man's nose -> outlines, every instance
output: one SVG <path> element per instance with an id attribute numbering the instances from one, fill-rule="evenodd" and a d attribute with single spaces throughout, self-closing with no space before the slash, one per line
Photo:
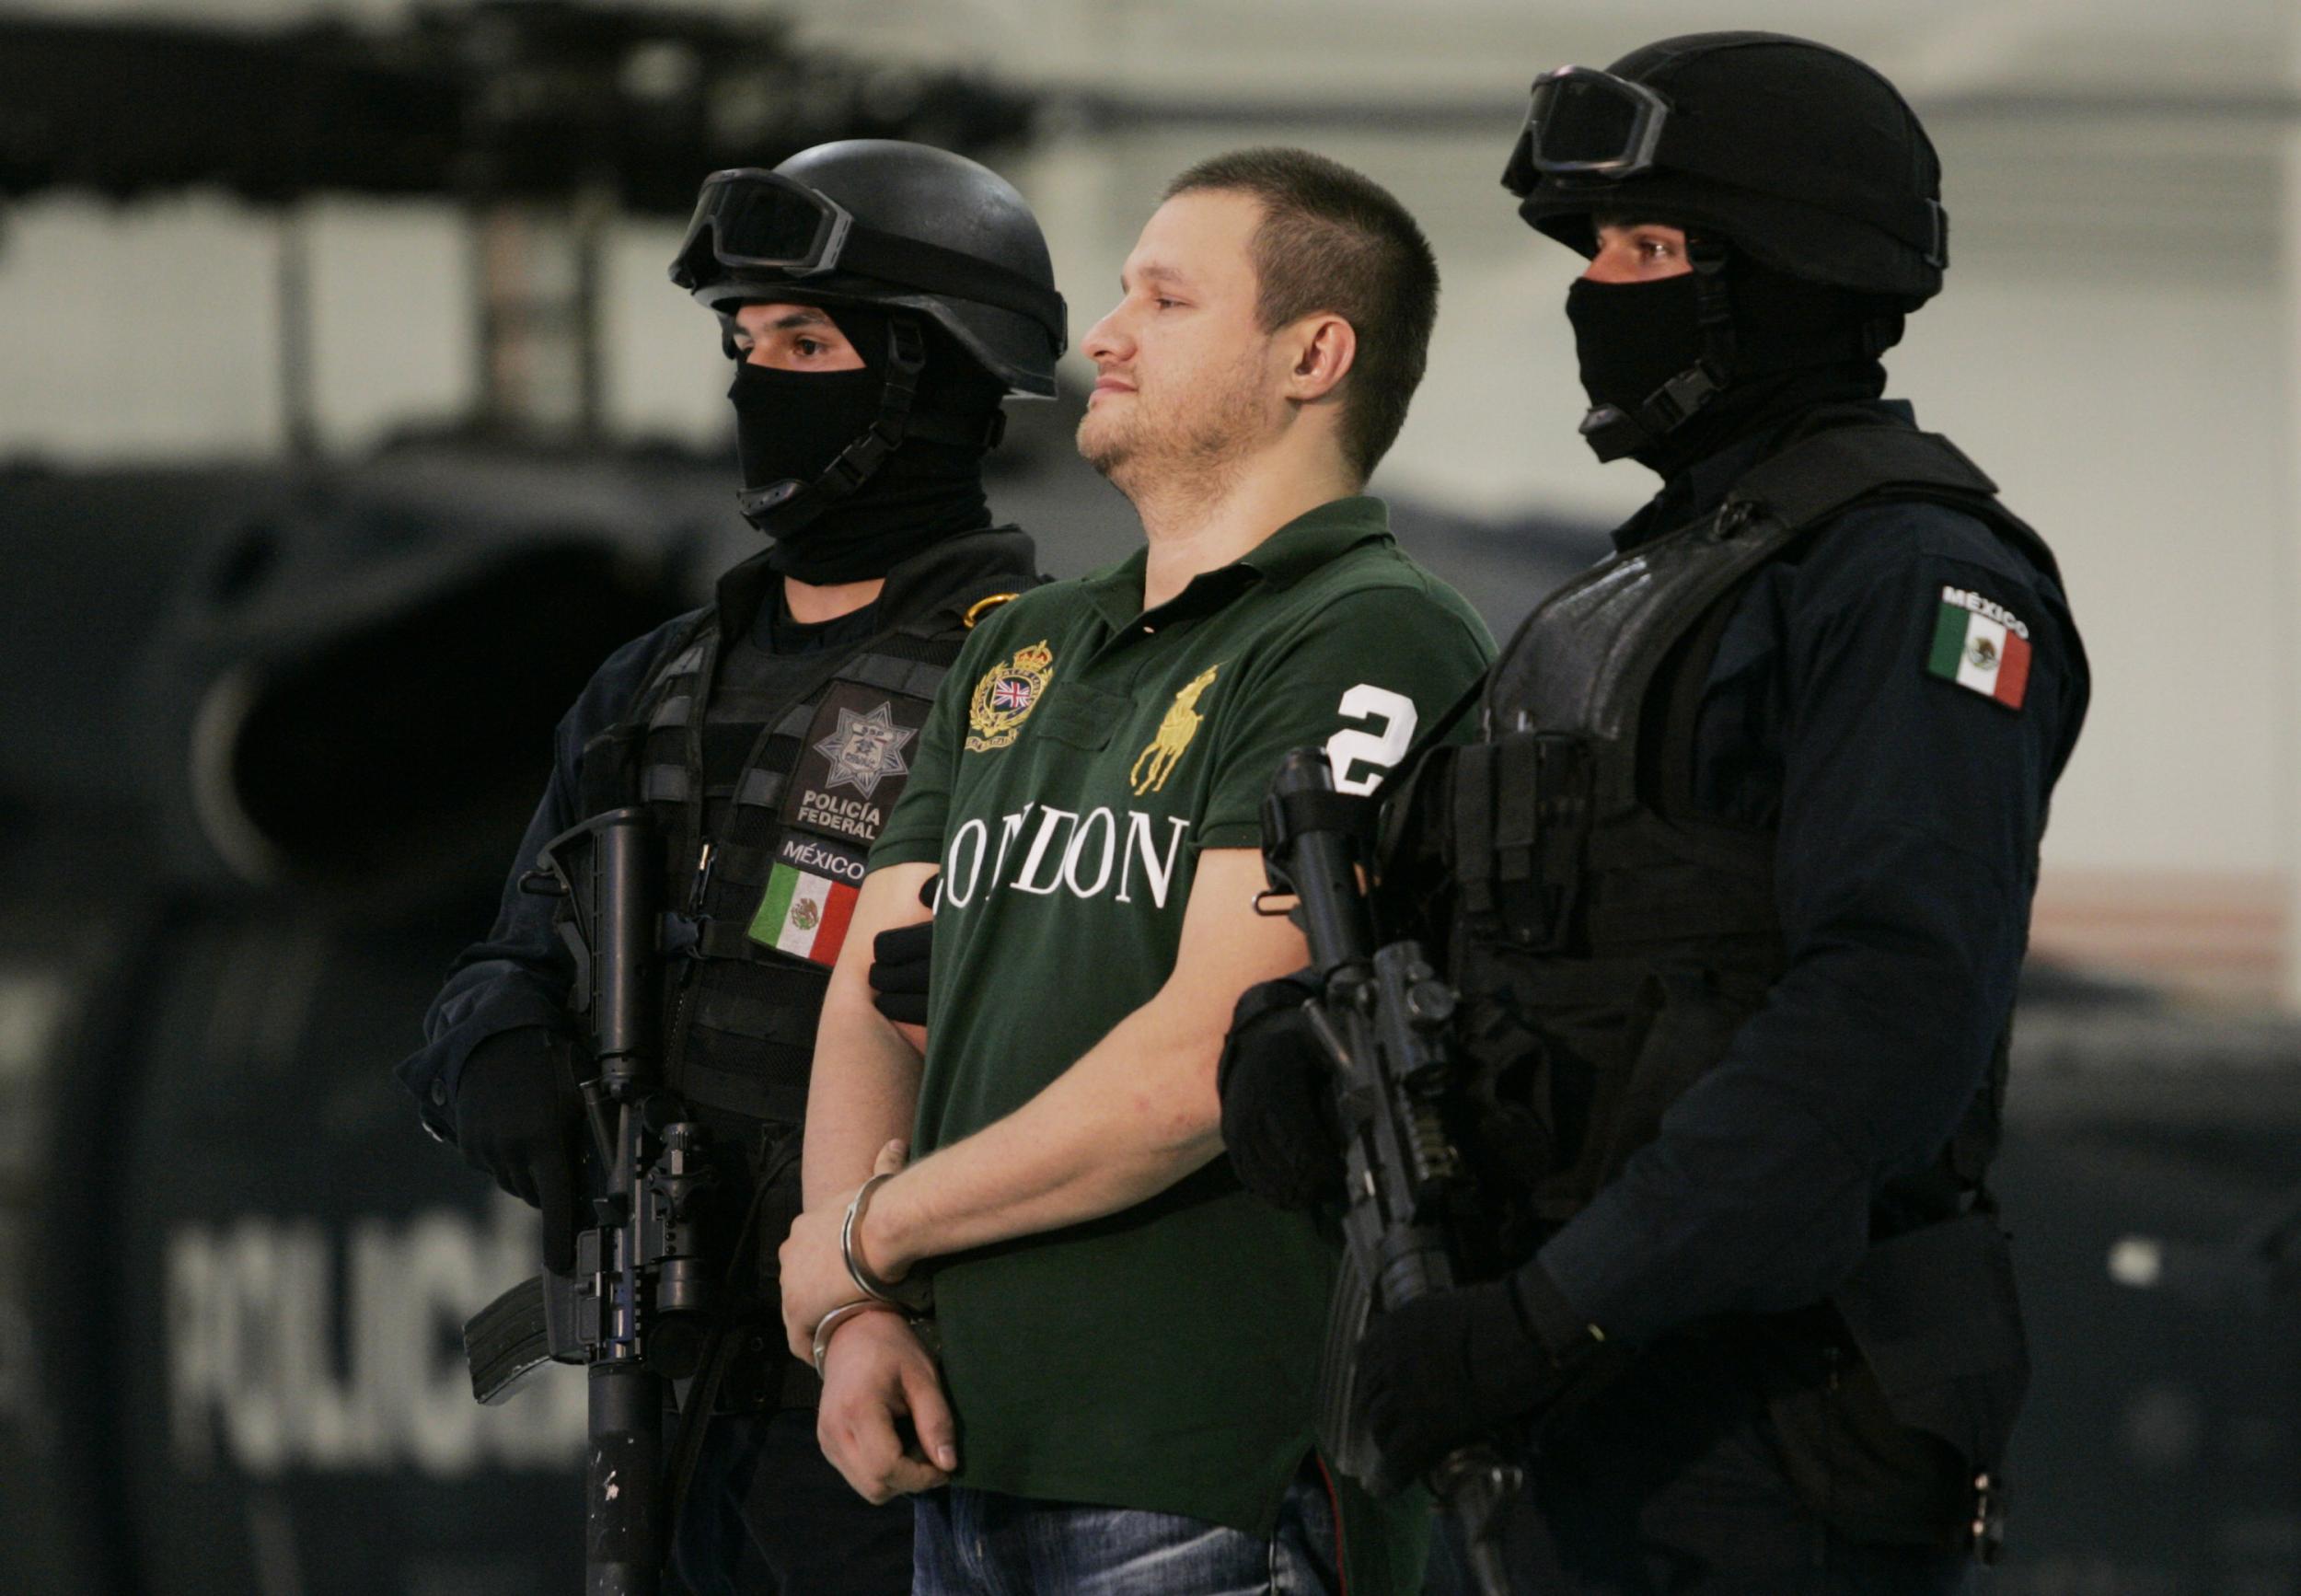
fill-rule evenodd
<path id="1" fill-rule="evenodd" d="M 1091 328 L 1081 341 L 1081 352 L 1096 364 L 1123 359 L 1131 348 L 1131 341 L 1124 327 L 1121 307 L 1115 307 Z"/>
<path id="2" fill-rule="evenodd" d="M 1590 260 L 1581 275 L 1584 280 L 1601 283 L 1618 283 L 1633 280 L 1636 274 L 1635 265 L 1620 252 L 1602 246 Z"/>

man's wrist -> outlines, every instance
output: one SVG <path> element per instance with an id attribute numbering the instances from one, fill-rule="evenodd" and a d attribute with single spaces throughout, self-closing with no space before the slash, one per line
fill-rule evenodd
<path id="1" fill-rule="evenodd" d="M 836 1307 L 819 1322 L 813 1334 L 813 1361 L 818 1378 L 824 1374 L 828 1354 L 838 1334 L 857 1320 L 879 1314 L 894 1314 L 901 1318 L 901 1311 L 893 1305 L 877 1300 L 865 1298 Z"/>
<path id="2" fill-rule="evenodd" d="M 905 1198 L 915 1184 L 907 1170 L 879 1184 L 857 1218 L 852 1230 L 853 1251 L 857 1261 L 881 1280 L 892 1284 L 903 1280 L 921 1256 L 905 1244 L 909 1237 L 903 1222 L 909 1209 Z"/>
<path id="3" fill-rule="evenodd" d="M 905 1256 L 898 1249 L 889 1246 L 882 1231 L 879 1252 L 895 1254 L 892 1274 L 881 1270 L 862 1238 L 882 1194 L 897 1178 L 894 1174 L 873 1175 L 852 1197 L 842 1222 L 840 1250 L 849 1277 L 858 1290 L 867 1297 L 894 1304 L 912 1313 L 932 1311 L 932 1280 L 908 1277 L 916 1259 Z M 899 1223 L 893 1228 L 897 1236 L 903 1233 Z"/>

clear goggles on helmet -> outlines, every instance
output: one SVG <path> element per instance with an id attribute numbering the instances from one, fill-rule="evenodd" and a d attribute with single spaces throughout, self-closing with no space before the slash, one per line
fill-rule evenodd
<path id="1" fill-rule="evenodd" d="M 1655 90 L 1601 70 L 1568 65 L 1545 73 L 1533 82 L 1529 111 L 1503 178 L 1504 185 L 1522 199 L 1545 177 L 1587 177 L 1620 180 L 1649 170 L 1671 108 Z"/>
<path id="2" fill-rule="evenodd" d="M 980 303 L 1028 317 L 1047 329 L 1058 350 L 1068 343 L 1063 299 L 1052 288 L 985 260 L 915 238 L 878 231 L 860 223 L 839 203 L 804 183 L 769 169 L 747 168 L 718 171 L 705 179 L 695 211 L 669 271 L 672 281 L 682 289 L 699 290 L 732 275 L 768 272 L 802 279 L 839 270 L 896 286 Z"/>

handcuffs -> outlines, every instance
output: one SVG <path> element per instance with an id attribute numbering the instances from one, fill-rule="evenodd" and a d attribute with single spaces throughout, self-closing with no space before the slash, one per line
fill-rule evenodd
<path id="1" fill-rule="evenodd" d="M 873 1191 L 893 1175 L 880 1173 L 864 1182 L 847 1207 L 840 1232 L 841 1256 L 851 1280 L 864 1296 L 831 1310 L 818 1323 L 813 1334 L 812 1353 L 815 1371 L 820 1377 L 833 1334 L 846 1321 L 867 1312 L 898 1312 L 932 1356 L 937 1351 L 931 1316 L 933 1295 L 931 1278 L 916 1274 L 900 1282 L 887 1282 L 873 1273 L 861 1256 L 856 1244 L 856 1233 Z"/>

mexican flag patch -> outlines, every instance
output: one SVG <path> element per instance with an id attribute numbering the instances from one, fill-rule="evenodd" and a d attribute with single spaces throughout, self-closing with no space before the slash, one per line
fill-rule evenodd
<path id="1" fill-rule="evenodd" d="M 803 834 L 787 836 L 777 849 L 769 882 L 747 933 L 754 942 L 826 966 L 835 964 L 853 912 L 865 863 L 861 851 Z"/>
<path id="2" fill-rule="evenodd" d="M 1959 684 L 2015 710 L 2020 709 L 2025 697 L 2031 658 L 2028 626 L 2008 610 L 1977 594 L 1952 586 L 1944 586 L 1928 665 L 1929 674 Z"/>

